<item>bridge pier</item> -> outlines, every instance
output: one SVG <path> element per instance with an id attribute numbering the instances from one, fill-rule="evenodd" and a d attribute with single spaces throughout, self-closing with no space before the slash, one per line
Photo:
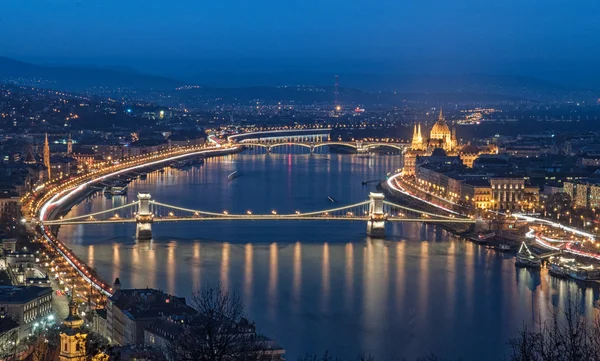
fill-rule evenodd
<path id="1" fill-rule="evenodd" d="M 385 237 L 385 230 L 386 216 L 383 210 L 384 193 L 373 193 L 371 192 L 369 196 L 370 198 L 369 215 L 369 219 L 367 222 L 367 235 L 372 237 L 383 238 Z"/>
<path id="2" fill-rule="evenodd" d="M 152 227 L 153 215 L 150 209 L 149 202 L 150 204 L 151 195 L 147 193 L 138 193 L 139 206 L 138 211 L 136 215 L 136 239 L 140 241 L 152 240 Z"/>

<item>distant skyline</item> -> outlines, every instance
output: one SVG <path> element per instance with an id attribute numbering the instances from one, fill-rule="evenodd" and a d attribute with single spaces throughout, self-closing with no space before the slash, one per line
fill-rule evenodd
<path id="1" fill-rule="evenodd" d="M 6 0 L 0 6 L 0 55 L 38 63 L 129 67 L 144 72 L 177 77 L 185 77 L 209 71 L 244 72 L 282 71 L 381 73 L 457 73 L 474 72 L 507 73 L 538 76 L 551 80 L 569 79 L 566 74 L 594 72 L 600 56 L 600 23 L 596 21 L 600 13 L 600 4 L 595 0 L 568 1 L 564 0 L 508 0 L 502 1 L 456 0 L 401 1 L 397 0 L 261 1 L 131 0 L 127 1 L 39 0 L 26 1 Z"/>

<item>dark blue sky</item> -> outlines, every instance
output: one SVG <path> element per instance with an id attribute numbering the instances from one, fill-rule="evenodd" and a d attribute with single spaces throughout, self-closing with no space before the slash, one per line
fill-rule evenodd
<path id="1" fill-rule="evenodd" d="M 253 68 L 293 68 L 313 70 L 325 64 L 332 67 L 343 66 L 351 70 L 408 72 L 415 71 L 467 71 L 516 72 L 529 70 L 561 71 L 574 66 L 593 67 L 600 58 L 600 0 L 413 0 L 267 0 L 245 1 L 223 0 L 0 0 L 0 52 L 6 56 L 37 61 L 126 65 L 157 72 L 167 72 L 171 61 L 185 73 L 185 65 L 197 61 L 206 62 L 208 68 L 230 67 Z"/>

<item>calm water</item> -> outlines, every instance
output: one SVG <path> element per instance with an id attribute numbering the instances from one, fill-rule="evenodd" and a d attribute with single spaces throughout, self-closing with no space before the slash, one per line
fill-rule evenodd
<path id="1" fill-rule="evenodd" d="M 366 237 L 364 223 L 311 222 L 283 223 L 242 222 L 154 224 L 154 242 L 136 245 L 134 225 L 71 226 L 60 228 L 61 238 L 70 243 L 79 255 L 109 280 L 119 277 L 125 287 L 153 287 L 186 297 L 200 284 L 217 281 L 238 290 L 245 300 L 248 316 L 256 322 L 261 332 L 276 339 L 286 350 L 290 361 L 307 352 L 320 354 L 326 350 L 339 357 L 354 358 L 360 353 L 369 353 L 382 360 L 419 357 L 433 352 L 443 357 L 467 360 L 501 360 L 509 353 L 504 343 L 524 324 L 532 324 L 534 319 L 549 317 L 552 308 L 564 305 L 569 295 L 580 298 L 586 316 L 591 317 L 597 312 L 598 290 L 584 289 L 572 282 L 554 279 L 547 274 L 514 268 L 514 259 L 452 237 L 439 228 L 418 224 L 388 225 L 388 239 L 374 240 Z M 388 171 L 398 168 L 401 162 L 398 156 L 359 157 L 355 155 L 272 155 L 242 154 L 207 161 L 203 167 L 187 171 L 167 170 L 164 174 L 155 173 L 130 185 L 129 198 L 92 198 L 74 208 L 71 214 L 84 214 L 132 201 L 138 192 L 149 192 L 160 202 L 196 209 L 218 211 L 268 213 L 275 209 L 281 213 L 325 209 L 333 205 L 326 197 L 331 196 L 341 205 L 365 200 L 376 185 L 361 186 L 362 180 L 383 179 Z M 226 176 L 237 169 L 243 175 L 229 183 Z"/>

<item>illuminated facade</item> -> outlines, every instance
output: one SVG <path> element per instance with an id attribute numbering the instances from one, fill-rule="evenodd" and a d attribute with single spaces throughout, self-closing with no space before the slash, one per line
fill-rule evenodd
<path id="1" fill-rule="evenodd" d="M 485 154 L 497 154 L 498 150 L 497 145 L 491 144 L 486 147 L 479 147 L 469 144 L 460 147 L 457 152 L 463 164 L 469 168 L 473 168 L 473 165 L 475 161 L 480 155 Z"/>
<path id="2" fill-rule="evenodd" d="M 590 180 L 581 180 L 575 181 L 564 182 L 564 190 L 571 198 L 573 204 L 577 207 L 588 208 L 592 209 L 596 208 L 600 208 L 600 185 L 598 182 Z"/>
<path id="3" fill-rule="evenodd" d="M 413 131 L 413 135 L 410 149 L 404 155 L 404 163 L 403 174 L 409 176 L 415 175 L 416 161 L 418 156 L 429 156 L 435 148 L 441 148 L 449 155 L 454 155 L 457 147 L 456 133 L 450 129 L 446 123 L 442 110 L 440 108 L 440 113 L 437 121 L 432 128 L 430 132 L 429 139 L 424 139 L 420 123 L 414 125 Z"/>

